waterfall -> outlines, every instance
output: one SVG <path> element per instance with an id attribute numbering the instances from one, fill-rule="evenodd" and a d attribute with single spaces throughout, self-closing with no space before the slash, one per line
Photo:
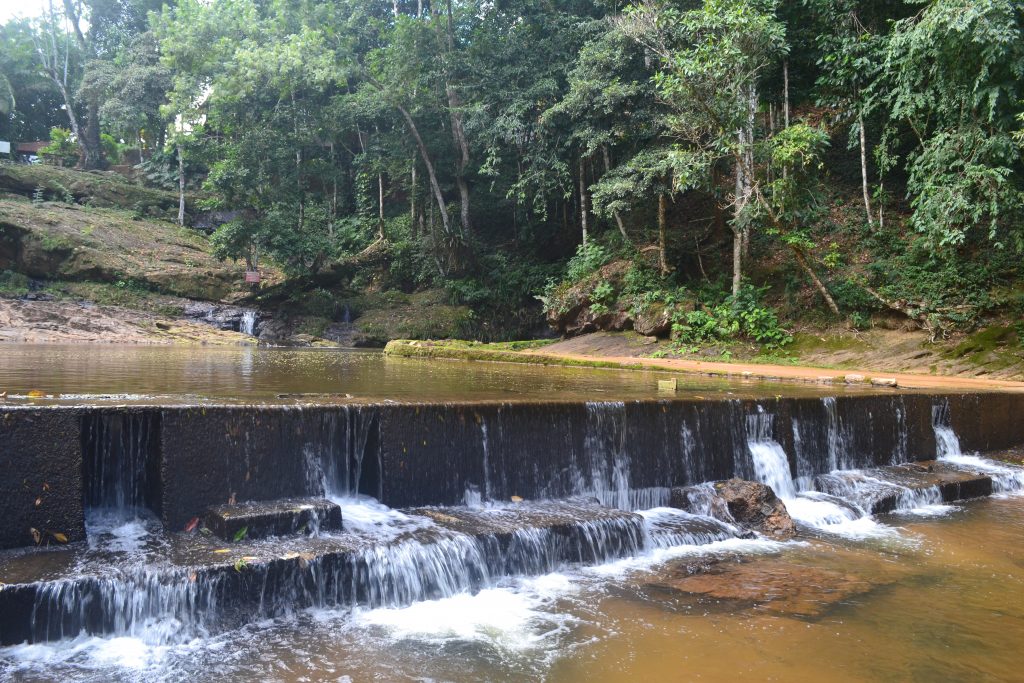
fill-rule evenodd
<path id="1" fill-rule="evenodd" d="M 150 413 L 119 412 L 115 413 L 99 413 L 83 419 L 82 432 L 83 465 L 85 480 L 85 500 L 87 507 L 121 519 L 134 518 L 142 508 L 153 505 L 151 492 L 157 446 L 155 434 L 160 416 Z"/>
<path id="2" fill-rule="evenodd" d="M 249 336 L 255 336 L 256 332 L 256 327 L 258 320 L 258 313 L 253 310 L 245 310 L 242 315 L 239 324 L 239 330 L 240 332 Z"/>
<path id="3" fill-rule="evenodd" d="M 950 423 L 950 408 L 948 400 L 944 400 L 932 406 L 932 421 L 936 442 L 936 459 L 947 459 L 953 456 L 958 456 L 962 455 L 959 439 Z"/>
<path id="4" fill-rule="evenodd" d="M 787 456 L 781 445 L 772 438 L 773 416 L 759 406 L 757 412 L 747 416 L 747 445 L 757 480 L 770 486 L 781 499 L 790 499 L 796 496 L 796 490 Z"/>

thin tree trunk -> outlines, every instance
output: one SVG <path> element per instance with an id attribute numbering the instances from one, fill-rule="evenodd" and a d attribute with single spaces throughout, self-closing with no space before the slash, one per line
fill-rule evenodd
<path id="1" fill-rule="evenodd" d="M 440 214 L 445 234 L 452 234 L 445 206 L 444 200 L 430 156 L 416 125 L 408 111 L 400 105 L 396 105 L 405 120 L 416 142 L 425 165 L 430 183 Z"/>
<path id="2" fill-rule="evenodd" d="M 748 85 L 746 102 L 747 112 L 744 158 L 744 207 L 748 203 L 753 192 L 754 154 L 754 134 L 756 119 L 757 95 L 756 86 L 752 83 Z M 742 238 L 743 244 L 743 258 L 750 258 L 750 226 L 749 221 L 744 221 Z"/>
<path id="3" fill-rule="evenodd" d="M 812 281 L 815 287 L 823 297 L 831 311 L 837 316 L 841 316 L 840 310 L 832 297 L 821 281 L 811 267 L 801 249 L 793 245 L 792 250 L 798 263 Z"/>
<path id="4" fill-rule="evenodd" d="M 416 159 L 414 154 L 411 161 L 410 186 L 410 225 L 413 236 L 417 235 L 416 217 L 417 217 L 416 195 L 417 185 L 417 178 Z"/>
<path id="5" fill-rule="evenodd" d="M 628 245 L 631 241 L 627 233 L 618 210 L 613 210 L 613 216 L 621 235 Z M 611 168 L 610 155 L 607 145 L 603 145 L 602 149 L 605 168 L 606 173 L 610 172 Z"/>
<path id="6" fill-rule="evenodd" d="M 384 187 L 383 174 L 378 173 L 378 239 L 383 240 L 385 236 L 384 233 L 385 220 L 384 211 Z"/>
<path id="7" fill-rule="evenodd" d="M 329 144 L 332 175 L 332 191 L 330 207 L 330 217 L 328 223 L 328 230 L 329 238 L 333 240 L 334 236 L 334 225 L 337 218 L 338 188 L 335 147 L 333 139 Z"/>
<path id="8" fill-rule="evenodd" d="M 470 215 L 470 195 L 465 173 L 470 160 L 468 144 L 459 108 L 461 104 L 455 89 L 450 85 L 446 86 L 453 140 L 457 154 L 456 162 L 457 166 L 456 182 L 460 197 L 460 218 L 464 234 L 468 237 L 472 236 L 473 232 Z"/>
<path id="9" fill-rule="evenodd" d="M 870 200 L 866 154 L 866 139 L 863 115 L 862 112 L 858 117 L 860 149 L 860 156 L 862 176 L 862 185 L 864 205 L 866 210 L 867 222 L 869 227 L 873 227 L 873 215 Z"/>
<path id="10" fill-rule="evenodd" d="M 784 91 L 784 125 L 788 128 L 790 124 L 789 83 L 788 59 L 783 61 Z"/>
<path id="11" fill-rule="evenodd" d="M 665 193 L 659 193 L 658 198 L 658 220 L 659 242 L 659 268 L 662 275 L 667 275 L 669 271 L 666 254 L 667 232 L 667 202 Z"/>
<path id="12" fill-rule="evenodd" d="M 582 241 L 583 247 L 587 245 L 589 236 L 588 225 L 585 168 L 585 158 L 581 155 L 579 159 L 579 182 L 580 204 L 582 235 Z"/>
<path id="13" fill-rule="evenodd" d="M 177 221 L 180 226 L 184 226 L 185 208 L 185 192 L 186 182 L 182 148 L 180 142 L 177 146 L 178 171 L 179 177 L 178 181 L 179 191 L 179 201 Z"/>

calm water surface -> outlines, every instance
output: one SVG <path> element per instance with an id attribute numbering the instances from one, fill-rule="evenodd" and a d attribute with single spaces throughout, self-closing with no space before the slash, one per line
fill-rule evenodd
<path id="1" fill-rule="evenodd" d="M 667 374 L 649 371 L 578 368 L 500 363 L 390 358 L 377 351 L 226 347 L 75 345 L 0 345 L 0 392 L 8 391 L 8 403 L 25 402 L 30 392 L 39 391 L 50 396 L 37 402 L 94 403 L 98 402 L 137 403 L 192 402 L 280 402 L 284 400 L 432 400 L 620 400 L 657 397 L 657 380 Z M 685 394 L 715 396 L 738 395 L 769 396 L 777 393 L 818 395 L 835 394 L 836 388 L 734 381 L 680 377 Z"/>

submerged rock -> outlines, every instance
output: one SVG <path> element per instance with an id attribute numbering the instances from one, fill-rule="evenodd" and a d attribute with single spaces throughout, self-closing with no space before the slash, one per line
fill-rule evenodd
<path id="1" fill-rule="evenodd" d="M 647 590 L 656 593 L 681 596 L 688 595 L 725 602 L 728 608 L 733 609 L 738 605 L 752 606 L 761 611 L 779 615 L 809 618 L 820 617 L 834 606 L 855 596 L 867 593 L 875 587 L 872 582 L 851 573 L 770 558 L 761 560 L 733 562 L 720 562 L 707 567 L 686 566 L 667 571 L 664 575 L 646 585 Z"/>
<path id="2" fill-rule="evenodd" d="M 770 487 L 761 483 L 735 478 L 713 483 L 713 493 L 704 487 L 687 487 L 671 489 L 670 506 L 701 514 L 705 514 L 728 521 L 773 538 L 784 539 L 793 537 L 796 532 L 795 525 L 784 504 Z"/>

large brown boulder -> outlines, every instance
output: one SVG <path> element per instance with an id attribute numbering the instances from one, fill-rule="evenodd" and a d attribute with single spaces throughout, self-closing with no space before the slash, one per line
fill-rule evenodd
<path id="1" fill-rule="evenodd" d="M 677 488 L 672 490 L 669 505 L 697 513 L 706 514 L 710 512 L 713 516 L 732 519 L 723 519 L 773 538 L 782 539 L 794 537 L 796 530 L 795 525 L 782 500 L 778 498 L 772 488 L 762 483 L 735 478 L 714 483 L 714 504 L 703 502 L 700 509 L 694 509 L 696 499 L 693 494 L 696 487 Z M 724 514 L 727 509 L 728 515 Z"/>
<path id="2" fill-rule="evenodd" d="M 646 307 L 637 314 L 634 319 L 634 328 L 637 333 L 644 336 L 667 337 L 671 329 L 672 324 L 669 309 L 663 304 L 657 303 Z"/>

